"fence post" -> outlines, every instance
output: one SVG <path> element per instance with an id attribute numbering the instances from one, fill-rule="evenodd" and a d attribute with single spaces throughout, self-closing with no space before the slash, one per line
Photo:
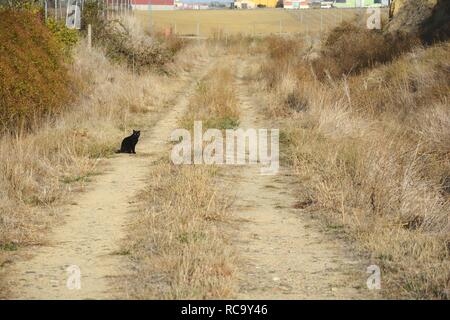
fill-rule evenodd
<path id="1" fill-rule="evenodd" d="M 154 32 L 153 31 L 152 15 L 152 12 L 151 1 L 149 1 L 148 7 L 149 13 L 149 17 L 150 33 Z"/>
<path id="2" fill-rule="evenodd" d="M 88 49 L 91 50 L 92 46 L 92 29 L 91 24 L 88 24 Z"/>

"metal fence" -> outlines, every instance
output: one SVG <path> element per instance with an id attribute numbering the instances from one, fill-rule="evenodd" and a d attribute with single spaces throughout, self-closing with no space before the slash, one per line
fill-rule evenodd
<path id="1" fill-rule="evenodd" d="M 41 0 L 42 4 L 45 14 L 46 19 L 51 18 L 60 21 L 66 21 L 71 13 L 71 8 L 79 8 L 80 12 L 80 17 L 82 12 L 87 1 L 85 0 Z M 96 2 L 101 10 L 104 16 L 109 19 L 112 18 L 117 18 L 123 15 L 132 13 L 132 0 L 99 0 L 97 1 L 91 0 L 88 2 Z"/>
<path id="2" fill-rule="evenodd" d="M 43 5 L 46 19 L 47 18 L 52 18 L 59 21 L 62 20 L 66 21 L 65 20 L 67 16 L 67 9 L 69 4 L 69 0 L 55 0 L 51 1 L 43 1 Z"/>
<path id="3" fill-rule="evenodd" d="M 153 32 L 164 32 L 168 30 L 175 35 L 186 37 L 198 37 L 202 38 L 215 37 L 223 37 L 227 35 L 264 36 L 272 34 L 286 35 L 291 34 L 298 34 L 321 37 L 334 27 L 347 20 L 356 20 L 361 27 L 366 27 L 366 21 L 370 15 L 366 8 L 348 9 L 314 9 L 288 10 L 269 8 L 271 9 L 228 10 L 219 11 L 215 10 L 204 10 L 200 13 L 196 10 L 151 11 L 139 10 L 134 11 L 135 17 L 142 22 L 142 25 L 148 29 L 150 24 Z M 387 9 L 381 7 L 380 14 L 382 19 L 387 19 Z"/>
<path id="4" fill-rule="evenodd" d="M 246 10 L 246 14 L 232 14 L 237 10 L 224 10 L 222 15 L 217 15 L 217 10 L 207 10 L 201 14 L 196 10 L 170 10 L 154 11 L 150 5 L 147 10 L 133 10 L 134 0 L 38 0 L 44 10 L 46 18 L 62 21 L 69 27 L 79 27 L 81 23 L 76 24 L 77 14 L 81 20 L 84 7 L 92 3 L 97 3 L 104 17 L 110 20 L 119 18 L 124 15 L 133 14 L 142 24 L 145 29 L 152 32 L 162 32 L 184 37 L 192 37 L 205 38 L 225 34 L 238 34 L 256 36 L 263 36 L 269 34 L 302 34 L 314 36 L 320 36 L 344 20 L 353 19 L 367 20 L 367 8 L 347 9 L 312 9 L 294 10 L 262 9 Z M 381 8 L 381 17 L 387 17 L 387 8 Z M 16 1 L 21 0 L 0 0 L 0 4 Z"/>

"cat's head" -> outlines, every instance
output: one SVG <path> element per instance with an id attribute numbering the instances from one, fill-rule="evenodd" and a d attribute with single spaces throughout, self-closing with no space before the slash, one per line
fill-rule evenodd
<path id="1" fill-rule="evenodd" d="M 133 130 L 133 136 L 139 137 L 140 135 L 140 129 L 139 131 L 135 130 Z"/>

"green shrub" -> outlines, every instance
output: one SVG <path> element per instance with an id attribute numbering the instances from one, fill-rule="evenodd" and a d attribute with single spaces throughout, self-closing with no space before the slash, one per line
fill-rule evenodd
<path id="1" fill-rule="evenodd" d="M 41 17 L 27 10 L 7 9 L 0 9 L 0 131 L 16 131 L 20 129 L 30 129 L 35 122 L 40 118 L 61 112 L 63 107 L 72 95 L 71 80 L 64 65 L 64 55 L 60 46 L 43 22 Z"/>

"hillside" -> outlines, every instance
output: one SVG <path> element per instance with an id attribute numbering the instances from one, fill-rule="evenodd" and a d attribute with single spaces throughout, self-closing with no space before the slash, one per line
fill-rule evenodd
<path id="1" fill-rule="evenodd" d="M 405 33 L 418 36 L 426 43 L 431 43 L 434 41 L 444 41 L 450 38 L 450 5 L 449 1 L 443 0 L 394 0 L 391 9 L 392 18 L 387 27 L 387 31 Z"/>

